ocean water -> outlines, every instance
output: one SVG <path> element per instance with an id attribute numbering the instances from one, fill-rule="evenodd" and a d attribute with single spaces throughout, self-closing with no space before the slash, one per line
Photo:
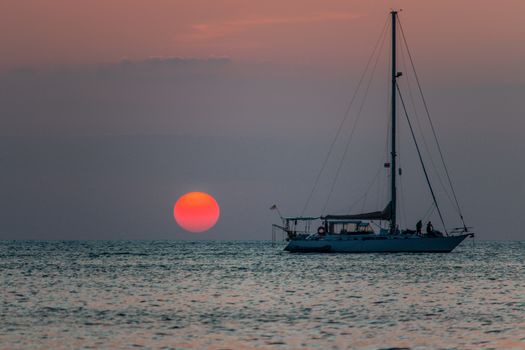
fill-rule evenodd
<path id="1" fill-rule="evenodd" d="M 387 349 L 396 348 L 429 349 L 525 349 L 525 242 L 474 242 L 468 240 L 450 254 L 292 254 L 282 251 L 283 245 L 266 242 L 93 241 L 51 242 L 0 242 L 1 305 L 0 310 L 0 349 L 145 348 L 190 349 Z"/>

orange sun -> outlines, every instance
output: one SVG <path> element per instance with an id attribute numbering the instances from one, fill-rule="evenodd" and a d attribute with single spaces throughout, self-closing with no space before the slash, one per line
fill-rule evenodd
<path id="1" fill-rule="evenodd" d="M 219 218 L 220 210 L 218 203 L 211 195 L 201 192 L 189 192 L 179 198 L 174 206 L 174 217 L 179 226 L 180 226 L 187 231 L 194 232 L 203 232 L 208 230 L 215 225 Z"/>

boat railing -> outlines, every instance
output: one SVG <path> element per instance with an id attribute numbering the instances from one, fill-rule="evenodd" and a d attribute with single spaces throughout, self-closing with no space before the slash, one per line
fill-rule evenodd
<path id="1" fill-rule="evenodd" d="M 276 224 L 272 224 L 272 242 L 275 243 L 280 231 L 281 233 L 281 241 L 296 239 L 307 239 L 311 236 L 318 234 L 311 231 L 309 227 L 303 229 L 299 229 L 294 226 L 284 226 Z"/>

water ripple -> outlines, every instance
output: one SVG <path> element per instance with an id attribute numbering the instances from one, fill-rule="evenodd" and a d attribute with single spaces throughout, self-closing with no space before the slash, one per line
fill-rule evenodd
<path id="1" fill-rule="evenodd" d="M 61 242 L 0 242 L 0 270 L 3 289 L 0 318 L 0 348 L 18 349 L 39 348 L 130 348 L 134 347 L 180 349 L 286 349 L 290 348 L 343 349 L 515 349 L 525 349 L 525 242 L 477 242 L 475 247 L 465 243 L 449 254 L 289 254 L 267 242 L 179 242 L 175 241 Z"/>

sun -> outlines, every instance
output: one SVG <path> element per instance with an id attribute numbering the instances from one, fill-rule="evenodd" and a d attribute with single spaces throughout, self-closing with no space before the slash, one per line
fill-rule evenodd
<path id="1" fill-rule="evenodd" d="M 189 192 L 180 197 L 174 205 L 174 217 L 178 225 L 188 232 L 203 232 L 208 230 L 216 224 L 220 215 L 220 209 L 216 200 L 209 194 L 202 192 Z"/>

